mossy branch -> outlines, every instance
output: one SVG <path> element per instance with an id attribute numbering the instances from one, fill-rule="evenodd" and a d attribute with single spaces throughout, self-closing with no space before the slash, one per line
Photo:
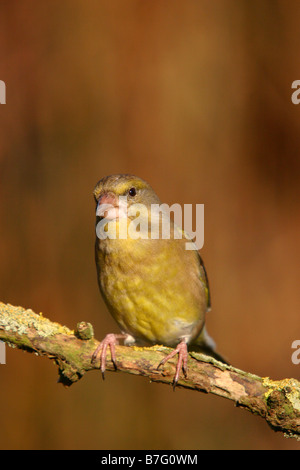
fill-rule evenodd
<path id="1" fill-rule="evenodd" d="M 203 354 L 197 353 L 190 353 L 187 378 L 181 377 L 178 386 L 216 395 L 232 400 L 236 405 L 264 418 L 273 430 L 283 432 L 286 436 L 300 439 L 300 382 L 294 379 L 286 379 L 275 381 L 268 378 L 263 378 L 221 363 Z M 57 323 L 52 322 L 41 314 L 36 314 L 31 310 L 0 303 L 0 339 L 9 345 L 54 360 L 59 369 L 59 381 L 68 386 L 77 381 L 87 372 L 100 367 L 99 360 L 93 365 L 90 359 L 99 342 L 93 338 L 93 327 L 88 323 L 79 323 L 74 331 Z M 166 364 L 163 371 L 157 370 L 157 365 L 170 350 L 162 346 L 157 346 L 146 348 L 128 347 L 119 345 L 116 349 L 118 370 L 132 374 L 146 376 L 152 381 L 171 384 L 175 373 L 176 357 Z M 114 368 L 108 351 L 107 364 L 107 370 L 111 372 Z"/>

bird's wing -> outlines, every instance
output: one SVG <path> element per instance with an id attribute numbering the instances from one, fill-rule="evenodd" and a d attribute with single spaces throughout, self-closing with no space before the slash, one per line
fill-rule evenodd
<path id="1" fill-rule="evenodd" d="M 195 245 L 195 249 L 199 263 L 199 277 L 204 287 L 206 295 L 207 303 L 207 310 L 208 312 L 211 308 L 211 298 L 209 284 L 207 273 L 205 267 L 203 260 L 200 255 L 199 251 L 190 236 L 182 229 L 178 227 L 176 227 L 182 234 L 185 239 L 191 242 Z"/>
<path id="2" fill-rule="evenodd" d="M 209 284 L 207 273 L 205 267 L 203 260 L 200 255 L 199 251 L 197 252 L 198 256 L 200 265 L 200 277 L 201 281 L 203 284 L 205 289 L 207 300 L 207 310 L 208 312 L 211 308 L 211 298 Z"/>

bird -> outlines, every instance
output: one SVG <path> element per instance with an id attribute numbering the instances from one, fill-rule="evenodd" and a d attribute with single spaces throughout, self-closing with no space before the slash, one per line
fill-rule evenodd
<path id="1" fill-rule="evenodd" d="M 110 333 L 100 342 L 92 357 L 94 363 L 100 353 L 100 366 L 103 378 L 106 366 L 106 350 L 110 349 L 112 362 L 117 370 L 115 346 L 122 338 L 125 345 L 147 346 L 163 345 L 174 349 L 157 365 L 158 370 L 173 356 L 178 355 L 176 369 L 173 381 L 173 389 L 177 385 L 181 370 L 187 378 L 188 351 L 202 351 L 222 362 L 227 363 L 225 359 L 217 353 L 215 343 L 207 332 L 205 322 L 207 313 L 211 308 L 210 290 L 205 266 L 197 248 L 186 250 L 186 242 L 191 240 L 188 234 L 170 219 L 170 236 L 165 238 L 160 235 L 164 216 L 163 212 L 151 212 L 151 207 L 161 207 L 161 201 L 150 185 L 140 177 L 128 174 L 117 174 L 104 177 L 96 184 L 93 193 L 96 204 L 96 230 L 95 255 L 98 285 L 106 306 L 122 332 L 116 334 Z M 130 227 L 138 228 L 133 222 L 139 218 L 139 231 L 135 229 L 134 236 L 130 236 Z M 156 227 L 156 236 L 151 232 L 152 226 Z"/>

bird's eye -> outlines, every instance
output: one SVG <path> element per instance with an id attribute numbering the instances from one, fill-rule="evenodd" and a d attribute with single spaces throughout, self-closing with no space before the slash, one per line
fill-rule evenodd
<path id="1" fill-rule="evenodd" d="M 136 188 L 132 187 L 131 189 L 130 187 L 128 194 L 132 197 L 134 197 L 136 194 Z"/>

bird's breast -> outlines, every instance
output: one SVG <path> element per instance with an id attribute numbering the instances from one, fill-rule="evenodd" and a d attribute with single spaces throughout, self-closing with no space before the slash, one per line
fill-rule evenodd
<path id="1" fill-rule="evenodd" d="M 204 318 L 206 310 L 206 296 L 198 274 L 197 258 L 193 252 L 184 251 L 179 240 L 147 240 L 118 239 L 114 240 L 96 240 L 96 259 L 100 289 L 109 309 L 122 331 L 131 335 L 138 341 L 153 344 L 158 343 L 173 346 L 183 338 L 189 341 L 198 335 L 204 323 Z"/>

